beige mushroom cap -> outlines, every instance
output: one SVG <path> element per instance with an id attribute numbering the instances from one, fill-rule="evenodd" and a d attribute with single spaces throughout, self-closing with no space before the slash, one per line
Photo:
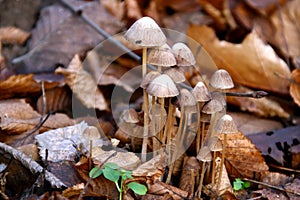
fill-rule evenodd
<path id="1" fill-rule="evenodd" d="M 164 73 L 170 76 L 172 80 L 176 83 L 181 83 L 185 81 L 185 77 L 183 73 L 177 69 L 175 68 L 170 68 L 166 70 L 165 69 Z"/>
<path id="2" fill-rule="evenodd" d="M 154 48 L 150 50 L 147 59 L 148 57 L 148 61 L 147 63 L 155 65 L 164 67 L 168 67 L 176 65 L 176 60 L 174 55 L 171 51 L 171 49 L 168 44 L 164 44 L 164 45 Z"/>
<path id="3" fill-rule="evenodd" d="M 212 161 L 212 157 L 210 149 L 206 146 L 203 146 L 200 150 L 196 158 L 200 161 L 204 162 L 208 162 Z"/>
<path id="4" fill-rule="evenodd" d="M 142 81 L 140 85 L 141 88 L 146 89 L 152 80 L 160 75 L 161 74 L 157 71 L 151 71 L 144 76 Z"/>
<path id="5" fill-rule="evenodd" d="M 177 66 L 190 66 L 195 64 L 196 62 L 194 57 L 191 51 L 188 46 L 183 43 L 179 42 L 175 44 L 172 47 L 173 52 L 177 61 Z"/>
<path id="6" fill-rule="evenodd" d="M 213 99 L 211 100 L 204 105 L 201 111 L 202 112 L 208 114 L 213 114 L 221 111 L 221 109 L 222 111 L 224 107 L 223 106 L 218 100 Z"/>
<path id="7" fill-rule="evenodd" d="M 133 24 L 127 31 L 124 37 L 129 41 L 136 45 L 144 47 L 152 47 L 161 46 L 166 43 L 166 38 L 164 34 L 158 25 L 152 18 L 148 17 L 142 17 Z"/>
<path id="8" fill-rule="evenodd" d="M 211 136 L 208 140 L 207 145 L 211 151 L 222 151 L 223 147 L 222 142 L 218 137 L 214 136 L 212 138 Z"/>
<path id="9" fill-rule="evenodd" d="M 229 134 L 234 134 L 238 132 L 237 126 L 236 125 L 233 119 L 230 115 L 226 114 L 220 118 L 214 128 L 216 132 L 220 133 Z"/>
<path id="10" fill-rule="evenodd" d="M 194 106 L 196 105 L 196 101 L 192 93 L 188 90 L 184 88 L 180 90 L 179 102 L 181 106 Z"/>
<path id="11" fill-rule="evenodd" d="M 151 81 L 149 85 L 146 90 L 149 95 L 150 93 L 150 95 L 162 98 L 173 97 L 178 95 L 179 93 L 178 89 L 176 88 L 175 84 L 171 78 L 167 75 L 165 74 L 161 74 L 163 75 L 160 75 Z"/>
<path id="12" fill-rule="evenodd" d="M 206 102 L 210 100 L 211 99 L 211 95 L 204 83 L 201 80 L 200 83 L 199 81 L 193 89 L 192 92 L 195 97 L 196 101 L 199 102 Z"/>
<path id="13" fill-rule="evenodd" d="M 223 69 L 219 69 L 213 74 L 210 80 L 210 85 L 215 88 L 220 89 L 230 89 L 234 87 L 234 85 L 232 79 L 230 75 L 227 71 Z"/>
<path id="14" fill-rule="evenodd" d="M 125 110 L 123 111 L 120 117 L 122 120 L 128 123 L 138 123 L 139 121 L 138 115 L 136 111 L 134 109 L 130 108 L 131 109 Z"/>

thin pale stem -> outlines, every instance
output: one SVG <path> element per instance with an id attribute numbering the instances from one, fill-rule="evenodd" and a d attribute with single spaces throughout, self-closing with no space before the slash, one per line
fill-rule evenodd
<path id="1" fill-rule="evenodd" d="M 227 138 L 227 134 L 224 134 L 223 147 L 221 160 L 221 164 L 220 171 L 218 179 L 218 185 L 217 190 L 219 190 L 221 182 L 223 167 L 225 159 L 226 146 L 227 140 L 226 142 Z"/>
<path id="2" fill-rule="evenodd" d="M 156 113 L 155 104 L 156 100 L 154 96 L 152 96 L 152 117 L 151 128 L 152 136 L 156 135 L 156 126 L 157 120 L 155 114 Z M 156 138 L 154 137 L 152 137 L 153 151 L 153 156 L 154 158 L 157 154 L 158 146 L 158 142 Z"/>
<path id="3" fill-rule="evenodd" d="M 215 181 L 215 168 L 216 164 L 215 166 L 216 155 L 216 151 L 213 151 L 213 158 L 212 162 L 213 160 L 212 165 L 212 185 L 214 185 Z"/>
<path id="4" fill-rule="evenodd" d="M 198 102 L 197 120 L 197 128 L 196 143 L 196 152 L 197 156 L 200 150 L 201 145 L 202 147 L 201 141 L 202 143 L 201 138 L 201 123 L 200 119 L 201 115 L 201 102 Z"/>
<path id="5" fill-rule="evenodd" d="M 202 188 L 203 184 L 203 180 L 205 171 L 205 162 L 203 162 L 202 165 L 201 173 L 199 186 L 198 189 L 197 196 L 199 200 L 201 197 Z"/>

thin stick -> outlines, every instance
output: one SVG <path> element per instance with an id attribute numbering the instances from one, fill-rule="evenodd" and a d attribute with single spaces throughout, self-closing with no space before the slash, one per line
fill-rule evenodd
<path id="1" fill-rule="evenodd" d="M 242 93 L 226 92 L 222 93 L 223 95 L 230 96 L 243 97 L 258 98 L 262 98 L 268 95 L 268 93 L 264 91 L 253 91 L 255 92 L 247 93 Z"/>

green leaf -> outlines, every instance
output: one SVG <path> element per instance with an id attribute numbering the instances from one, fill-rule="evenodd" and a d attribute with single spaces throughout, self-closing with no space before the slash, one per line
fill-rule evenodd
<path id="1" fill-rule="evenodd" d="M 123 181 L 127 179 L 132 179 L 133 178 L 132 175 L 132 171 L 128 171 L 123 169 L 119 172 L 121 172 L 121 176 Z"/>
<path id="2" fill-rule="evenodd" d="M 251 184 L 250 186 L 250 182 L 247 182 L 247 181 L 243 183 L 243 187 L 246 188 L 250 188 Z"/>
<path id="3" fill-rule="evenodd" d="M 243 188 L 243 186 L 241 182 L 236 181 L 234 182 L 233 183 L 233 189 L 237 191 L 238 190 L 244 189 Z"/>
<path id="4" fill-rule="evenodd" d="M 117 170 L 110 168 L 105 167 L 103 171 L 103 174 L 105 178 L 113 182 L 117 182 L 118 181 L 120 176 L 120 172 Z"/>
<path id="5" fill-rule="evenodd" d="M 103 172 L 103 170 L 102 169 L 98 167 L 95 167 L 92 169 L 91 170 L 89 173 L 90 178 L 94 179 L 100 176 Z"/>
<path id="6" fill-rule="evenodd" d="M 120 168 L 118 164 L 114 163 L 111 163 L 109 162 L 104 165 L 105 168 L 118 169 Z"/>
<path id="7" fill-rule="evenodd" d="M 126 186 L 129 188 L 132 190 L 133 190 L 133 192 L 139 195 L 145 195 L 147 191 L 147 187 L 143 185 L 136 182 L 131 182 Z"/>

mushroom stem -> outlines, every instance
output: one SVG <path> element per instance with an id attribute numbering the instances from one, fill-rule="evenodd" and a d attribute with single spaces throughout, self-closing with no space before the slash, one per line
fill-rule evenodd
<path id="1" fill-rule="evenodd" d="M 197 194 L 198 199 L 202 198 L 201 197 L 202 188 L 203 184 L 203 180 L 205 171 L 205 162 L 202 162 L 202 167 L 201 171 L 200 182 L 198 187 Z"/>
<path id="2" fill-rule="evenodd" d="M 212 185 L 214 185 L 215 181 L 215 163 L 216 155 L 216 151 L 213 151 L 213 158 L 212 162 L 213 160 L 212 165 Z"/>
<path id="3" fill-rule="evenodd" d="M 201 137 L 201 148 L 204 144 L 204 138 L 205 126 L 205 122 L 202 122 L 201 131 L 201 135 L 200 133 Z"/>
<path id="4" fill-rule="evenodd" d="M 162 71 L 162 67 L 161 66 L 157 66 L 157 70 L 160 74 Z"/>
<path id="5" fill-rule="evenodd" d="M 155 136 L 156 134 L 156 128 L 157 120 L 155 115 L 156 111 L 155 106 L 156 99 L 153 95 L 152 98 L 152 117 L 151 132 L 151 136 Z M 154 137 L 152 137 L 153 151 L 153 156 L 154 158 L 157 154 L 158 146 L 158 142 L 156 138 Z"/>
<path id="6" fill-rule="evenodd" d="M 144 162 L 146 161 L 147 145 L 148 138 L 148 134 L 149 130 L 148 131 L 149 119 L 149 108 L 148 95 L 145 88 L 144 90 L 143 88 L 143 102 L 144 120 L 144 126 L 143 139 L 141 157 L 141 161 Z M 145 47 L 143 48 L 142 61 L 142 76 L 143 78 L 146 74 L 147 68 L 147 62 L 146 64 L 147 56 L 147 48 Z"/>
<path id="7" fill-rule="evenodd" d="M 198 102 L 198 106 L 197 119 L 197 129 L 196 144 L 196 152 L 197 156 L 200 150 L 201 145 L 202 147 L 201 131 L 201 123 L 200 119 L 201 115 L 201 102 Z"/>
<path id="8" fill-rule="evenodd" d="M 161 112 L 160 117 L 161 115 L 160 126 L 160 138 L 163 144 L 166 144 L 166 135 L 164 135 L 164 131 L 162 130 L 164 130 L 163 126 L 164 128 L 163 121 L 164 121 L 163 118 L 163 114 L 165 103 L 164 98 L 161 98 Z"/>
<path id="9" fill-rule="evenodd" d="M 171 124 L 173 115 L 173 107 L 171 102 L 171 98 L 169 98 L 169 102 L 168 113 L 166 125 L 164 131 L 164 135 L 166 135 L 167 139 L 166 137 L 167 142 L 165 142 L 169 145 L 167 147 L 169 155 L 169 159 L 170 163 L 172 160 L 171 143 L 171 130 L 170 132 L 171 128 Z"/>
<path id="10" fill-rule="evenodd" d="M 223 147 L 222 151 L 221 164 L 220 171 L 218 179 L 218 183 L 217 183 L 218 185 L 217 190 L 219 190 L 221 182 L 222 173 L 225 157 L 226 146 L 227 140 L 227 134 L 224 134 Z"/>
<path id="11" fill-rule="evenodd" d="M 243 97 L 258 98 L 262 98 L 268 95 L 268 93 L 264 91 L 254 91 L 250 93 L 242 93 L 226 92 L 222 93 L 223 95 L 230 96 Z"/>

